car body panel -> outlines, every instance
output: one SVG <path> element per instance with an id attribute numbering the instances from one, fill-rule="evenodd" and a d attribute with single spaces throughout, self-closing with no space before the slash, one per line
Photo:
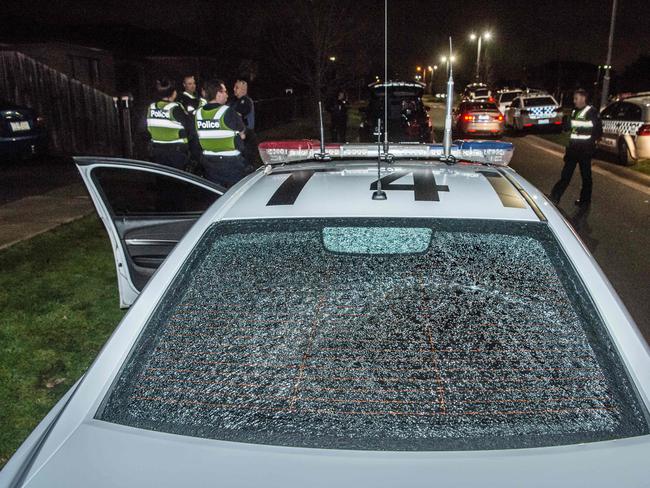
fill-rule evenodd
<path id="1" fill-rule="evenodd" d="M 30 488 L 47 487 L 62 483 L 68 487 L 154 486 L 158 487 L 205 486 L 251 487 L 255 486 L 276 487 L 360 487 L 431 486 L 432 478 L 448 487 L 487 486 L 513 487 L 582 486 L 604 487 L 619 486 L 639 486 L 646 481 L 644 468 L 648 446 L 647 439 L 629 439 L 586 445 L 503 451 L 457 452 L 412 452 L 348 451 L 276 447 L 197 439 L 130 429 L 95 421 L 80 427 L 43 468 L 25 486 Z M 86 452 L 83 463 L 77 463 L 75 453 Z M 584 470 L 588 465 L 591 476 L 587 478 Z"/>
<path id="2" fill-rule="evenodd" d="M 431 168 L 436 185 L 440 187 L 434 200 L 417 200 L 413 190 L 393 190 L 392 185 L 414 185 L 413 172 L 422 170 L 422 165 L 416 162 L 410 164 L 400 161 L 387 170 L 382 170 L 382 178 L 391 175 L 396 178 L 391 183 L 382 185 L 389 198 L 380 203 L 371 198 L 373 191 L 371 187 L 377 179 L 376 165 L 365 163 L 349 163 L 341 166 L 335 162 L 299 165 L 300 170 L 287 172 L 279 168 L 250 182 L 255 186 L 246 199 L 238 201 L 225 215 L 225 219 L 245 219 L 279 217 L 295 218 L 300 217 L 369 216 L 384 217 L 452 217 L 463 215 L 467 218 L 491 218 L 521 220 L 537 220 L 535 213 L 521 200 L 518 206 L 506 206 L 485 175 L 480 173 L 488 168 L 474 165 L 460 165 L 449 167 L 437 165 Z M 282 192 L 281 185 L 287 186 L 294 182 L 304 184 L 303 191 L 279 204 L 273 204 L 274 195 Z M 466 199 L 469 191 L 484 203 L 480 207 Z M 326 192 L 327 200 L 325 205 L 322 196 L 314 187 Z"/>
<path id="3" fill-rule="evenodd" d="M 302 163 L 265 175 L 261 170 L 239 182 L 204 213 L 169 255 L 123 319 L 79 385 L 31 463 L 26 486 L 150 486 L 209 485 L 217 481 L 225 486 L 394 486 L 399 485 L 430 486 L 432 478 L 447 486 L 578 486 L 640 486 L 647 481 L 646 459 L 650 448 L 650 435 L 609 441 L 529 449 L 441 452 L 393 452 L 288 448 L 202 439 L 143 430 L 95 420 L 94 416 L 129 353 L 172 280 L 208 227 L 219 220 L 300 216 L 351 216 L 358 214 L 408 216 L 412 213 L 434 217 L 482 217 L 491 212 L 494 218 L 536 221 L 543 218 L 559 241 L 591 297 L 646 408 L 650 407 L 650 349 L 597 264 L 563 217 L 544 195 L 510 169 L 461 164 L 449 167 L 440 163 L 400 162 L 395 167 L 432 169 L 437 185 L 447 184 L 449 192 L 441 191 L 437 201 L 415 201 L 413 190 L 387 191 L 388 201 L 371 200 L 372 171 L 377 167 L 369 162 Z M 294 170 L 303 172 L 330 166 L 337 171 L 315 172 L 303 186 L 292 205 L 266 205 Z M 500 174 L 526 202 L 525 208 L 506 208 L 488 177 L 478 171 Z M 0 476 L 0 486 L 10 486 L 6 477 Z M 336 192 L 336 185 L 345 186 L 345 191 Z"/>

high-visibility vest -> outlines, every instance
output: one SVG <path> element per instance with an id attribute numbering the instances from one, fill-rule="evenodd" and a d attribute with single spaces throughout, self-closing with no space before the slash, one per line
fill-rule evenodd
<path id="1" fill-rule="evenodd" d="M 230 107 L 226 105 L 207 110 L 203 106 L 196 110 L 196 116 L 195 121 L 199 142 L 205 156 L 235 156 L 240 155 L 240 151 L 236 147 L 236 139 L 238 132 L 229 127 L 225 121 L 225 114 Z"/>
<path id="2" fill-rule="evenodd" d="M 587 118 L 587 114 L 592 108 L 589 104 L 580 110 L 574 109 L 571 115 L 571 125 L 570 138 L 572 141 L 589 140 L 592 136 L 593 127 L 593 122 Z"/>
<path id="3" fill-rule="evenodd" d="M 186 144 L 188 140 L 182 123 L 176 120 L 172 113 L 173 109 L 180 106 L 177 102 L 158 101 L 149 105 L 147 116 L 147 129 L 151 136 L 151 142 L 159 144 Z"/>

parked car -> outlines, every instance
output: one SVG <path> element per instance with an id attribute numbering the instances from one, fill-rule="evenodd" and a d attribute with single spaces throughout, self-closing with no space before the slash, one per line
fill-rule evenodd
<path id="1" fill-rule="evenodd" d="M 5 101 L 0 99 L 0 155 L 7 157 L 14 157 L 25 158 L 46 152 L 47 144 L 47 133 L 44 117 L 38 115 L 33 109 Z"/>
<path id="2" fill-rule="evenodd" d="M 562 108 L 551 94 L 535 93 L 523 93 L 516 97 L 507 108 L 505 114 L 505 125 L 519 131 L 537 129 L 548 129 L 558 131 L 562 131 L 563 115 Z"/>
<path id="3" fill-rule="evenodd" d="M 429 108 L 425 106 L 422 100 L 424 89 L 424 84 L 415 82 L 390 81 L 388 85 L 388 107 L 389 139 L 393 142 L 431 142 L 433 138 L 431 122 L 428 114 Z M 359 133 L 361 141 L 369 142 L 377 140 L 377 123 L 378 119 L 384 120 L 384 102 L 385 84 L 378 82 L 369 85 L 370 95 L 368 106 L 362 110 L 362 120 L 360 124 Z M 382 140 L 384 130 L 382 126 Z"/>
<path id="4" fill-rule="evenodd" d="M 643 159 L 650 159 L 650 92 L 643 92 L 625 97 L 607 105 L 601 112 L 603 131 L 602 137 L 597 141 L 597 145 L 600 149 L 610 153 L 616 154 L 620 163 L 626 165 L 632 160 Z"/>
<path id="5" fill-rule="evenodd" d="M 201 178 L 151 163 L 105 158 L 77 158 L 78 168 L 111 239 L 122 305 L 132 305 L 89 369 L 32 433 L 0 472 L 0 488 L 148 486 L 166 488 L 184 486 L 357 488 L 406 486 L 513 487 L 633 487 L 647 485 L 650 444 L 650 350 L 611 285 L 566 220 L 542 193 L 506 165 L 512 156 L 512 144 L 498 141 L 457 142 L 452 148 L 453 161 L 440 161 L 441 145 L 393 145 L 391 165 L 377 166 L 377 145 L 329 144 L 324 148 L 332 160 L 323 160 L 316 140 L 260 143 L 260 153 L 266 165 L 226 192 Z M 388 198 L 373 199 L 380 185 Z"/>
<path id="6" fill-rule="evenodd" d="M 483 83 L 471 83 L 466 86 L 463 92 L 462 97 L 471 100 L 481 97 L 491 97 L 491 91 L 487 85 Z"/>
<path id="7" fill-rule="evenodd" d="M 497 105 L 493 102 L 475 100 L 473 101 L 462 101 L 454 112 L 454 120 L 456 133 L 461 137 L 482 135 L 483 136 L 502 136 L 504 129 L 504 117 L 499 111 Z"/>
<path id="8" fill-rule="evenodd" d="M 497 92 L 496 101 L 498 105 L 500 112 L 505 115 L 505 111 L 515 98 L 519 96 L 524 90 L 518 89 L 513 89 L 505 88 Z"/>

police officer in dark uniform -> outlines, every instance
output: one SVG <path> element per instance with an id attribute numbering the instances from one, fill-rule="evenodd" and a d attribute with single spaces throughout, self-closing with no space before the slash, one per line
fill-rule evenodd
<path id="1" fill-rule="evenodd" d="M 332 141 L 337 142 L 346 142 L 346 138 L 348 118 L 347 111 L 348 113 L 348 102 L 346 92 L 340 89 L 337 93 L 336 99 L 332 102 L 328 108 L 331 118 L 331 129 Z"/>
<path id="2" fill-rule="evenodd" d="M 185 169 L 190 157 L 190 140 L 196 137 L 193 120 L 176 100 L 177 92 L 173 83 L 167 79 L 161 79 L 156 82 L 157 101 L 148 106 L 146 116 L 146 126 L 150 139 L 150 156 L 152 161 L 161 164 L 179 169 Z"/>
<path id="3" fill-rule="evenodd" d="M 188 75 L 183 78 L 182 83 L 183 91 L 178 97 L 177 101 L 181 104 L 187 113 L 193 116 L 193 112 L 200 106 L 200 98 L 198 94 L 196 80 L 193 75 Z"/>
<path id="4" fill-rule="evenodd" d="M 591 204 L 592 190 L 592 179 L 591 162 L 595 149 L 595 144 L 602 134 L 602 125 L 597 108 L 587 104 L 588 94 L 584 89 L 579 89 L 574 92 L 573 102 L 575 107 L 572 112 L 570 120 L 570 139 L 564 157 L 564 165 L 560 179 L 554 186 L 550 195 L 550 199 L 557 204 L 570 183 L 575 167 L 579 166 L 582 179 L 582 187 L 579 200 L 575 201 L 576 206 L 587 207 Z"/>
<path id="5" fill-rule="evenodd" d="M 203 152 L 201 161 L 206 177 L 210 180 L 227 188 L 235 184 L 249 172 L 249 168 L 241 153 L 246 135 L 246 127 L 240 115 L 231 107 L 227 105 L 228 91 L 222 80 L 209 80 L 205 85 L 207 103 L 196 110 L 195 122 L 198 140 Z"/>
<path id="6" fill-rule="evenodd" d="M 248 82 L 243 78 L 238 78 L 234 84 L 233 95 L 229 100 L 229 104 L 241 117 L 246 127 L 246 138 L 243 149 L 242 154 L 247 163 L 252 165 L 257 166 L 261 163 L 258 150 L 258 143 L 255 131 L 255 109 L 253 100 L 248 95 Z"/>

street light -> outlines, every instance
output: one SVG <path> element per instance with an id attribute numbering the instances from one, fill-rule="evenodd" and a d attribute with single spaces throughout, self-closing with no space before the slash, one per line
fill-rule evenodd
<path id="1" fill-rule="evenodd" d="M 451 63 L 455 63 L 457 59 L 456 56 L 451 56 L 451 59 L 450 58 L 449 60 L 448 56 L 442 55 L 440 59 L 441 63 L 445 63 L 447 74 L 449 71 L 449 67 L 450 59 L 451 61 Z"/>
<path id="2" fill-rule="evenodd" d="M 470 40 L 474 41 L 478 39 L 477 50 L 476 73 L 475 77 L 477 82 L 480 80 L 480 60 L 482 41 L 485 40 L 490 40 L 492 37 L 492 32 L 486 31 L 485 33 L 477 35 L 478 34 L 472 33 L 470 35 Z"/>
<path id="3" fill-rule="evenodd" d="M 337 58 L 335 57 L 337 56 L 330 56 L 329 59 L 329 61 L 334 62 L 335 62 Z"/>

